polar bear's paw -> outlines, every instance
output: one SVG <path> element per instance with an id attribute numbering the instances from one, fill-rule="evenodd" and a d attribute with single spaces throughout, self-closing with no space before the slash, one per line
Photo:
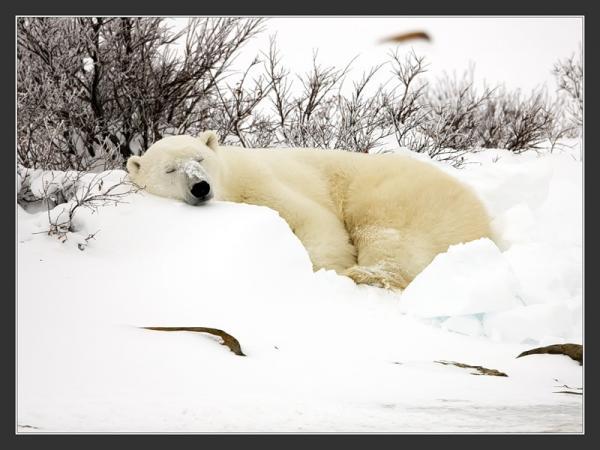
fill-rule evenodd
<path id="1" fill-rule="evenodd" d="M 356 284 L 365 284 L 388 289 L 400 291 L 406 288 L 408 283 L 399 271 L 393 270 L 393 267 L 385 264 L 379 264 L 374 266 L 362 266 L 358 265 L 351 267 L 343 272 L 343 275 L 350 277 Z"/>

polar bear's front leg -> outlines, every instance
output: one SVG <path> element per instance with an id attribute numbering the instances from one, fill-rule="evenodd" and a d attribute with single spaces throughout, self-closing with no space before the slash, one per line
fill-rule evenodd
<path id="1" fill-rule="evenodd" d="M 356 250 L 343 223 L 335 214 L 320 205 L 303 198 L 304 201 L 295 203 L 296 208 L 287 207 L 280 213 L 290 226 L 295 235 L 299 238 L 309 255 L 315 271 L 324 268 L 340 273 L 357 263 Z"/>
<path id="2" fill-rule="evenodd" d="M 307 250 L 315 271 L 323 268 L 335 271 L 341 273 L 348 268 L 356 264 L 356 249 L 352 244 L 349 236 L 342 222 L 333 214 L 323 209 L 318 215 L 314 215 L 304 221 L 301 225 L 297 226 L 292 225 L 292 229 Z"/>
<path id="3" fill-rule="evenodd" d="M 272 183 L 265 191 L 260 200 L 252 203 L 267 206 L 279 212 L 280 216 L 287 222 L 293 232 L 300 240 L 308 253 L 315 271 L 323 268 L 335 271 L 339 273 L 357 263 L 356 250 L 343 223 L 334 212 L 309 196 L 282 183 Z"/>

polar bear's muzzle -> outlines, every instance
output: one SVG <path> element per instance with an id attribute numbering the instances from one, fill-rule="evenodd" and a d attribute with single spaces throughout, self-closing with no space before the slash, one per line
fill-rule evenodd
<path id="1" fill-rule="evenodd" d="M 187 180 L 186 186 L 188 191 L 185 194 L 185 200 L 188 204 L 197 205 L 205 202 L 213 198 L 213 192 L 208 175 L 199 163 L 195 161 L 188 161 L 180 167 Z"/>

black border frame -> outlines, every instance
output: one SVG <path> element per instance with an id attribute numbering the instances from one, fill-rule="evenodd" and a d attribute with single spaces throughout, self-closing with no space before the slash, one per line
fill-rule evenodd
<path id="1" fill-rule="evenodd" d="M 539 4 L 513 0 L 485 3 L 480 0 L 456 0 L 452 2 L 393 2 L 389 0 L 371 0 L 363 4 L 351 4 L 341 0 L 333 2 L 301 2 L 269 4 L 265 2 L 234 2 L 207 4 L 178 0 L 166 2 L 136 0 L 127 2 L 106 0 L 97 3 L 68 0 L 56 0 L 44 3 L 40 0 L 23 2 L 1 6 L 8 11 L 2 15 L 2 44 L 5 48 L 4 58 L 16 61 L 15 32 L 15 17 L 19 15 L 151 15 L 178 16 L 201 15 L 232 15 L 265 16 L 288 15 L 376 16 L 403 15 L 426 16 L 447 15 L 542 16 L 546 15 L 569 16 L 584 16 L 584 28 L 585 80 L 595 80 L 596 69 L 594 35 L 597 31 L 592 1 L 572 0 L 568 2 L 552 0 Z M 22 445 L 33 446 L 54 441 L 63 448 L 93 445 L 105 446 L 118 440 L 127 444 L 139 444 L 162 447 L 173 443 L 172 436 L 179 443 L 248 446 L 274 444 L 278 447 L 294 445 L 334 444 L 355 446 L 372 445 L 373 439 L 379 443 L 393 443 L 400 439 L 408 439 L 418 444 L 480 446 L 489 440 L 502 446 L 514 438 L 522 439 L 533 445 L 564 447 L 567 441 L 590 446 L 595 432 L 595 389 L 591 375 L 585 388 L 584 417 L 585 435 L 466 435 L 342 435 L 209 435 L 72 435 L 27 435 L 15 433 L 15 403 L 9 400 L 4 402 L 7 415 L 2 422 L 7 429 L 5 444 L 11 448 Z M 590 318 L 595 317 L 596 297 L 586 287 L 594 286 L 585 284 L 590 262 L 585 255 L 594 254 L 595 238 L 585 234 L 585 230 L 594 219 L 595 187 L 593 169 L 597 151 L 586 152 L 588 140 L 584 131 L 584 207 L 588 199 L 591 206 L 585 218 L 584 232 L 584 286 L 585 374 L 595 374 L 595 330 Z M 8 306 L 8 312 L 3 315 L 10 323 L 2 327 L 2 344 L 9 347 L 5 355 L 14 355 L 16 361 L 15 332 L 16 244 L 16 216 L 12 226 L 7 219 L 2 221 L 3 235 L 7 241 L 9 236 L 15 237 L 12 248 L 3 240 L 2 256 L 8 266 L 2 271 L 3 277 L 10 278 L 2 284 L 12 288 L 4 300 L 4 307 Z M 2 103 L 3 127 L 14 145 L 15 91 L 14 65 L 12 70 L 2 70 L 4 91 L 11 90 Z M 3 166 L 10 168 L 0 180 L 3 195 L 11 196 L 8 202 L 15 202 L 14 166 L 15 154 L 13 148 L 1 152 L 2 158 L 9 159 Z M 4 399 L 15 399 L 15 366 L 10 370 L 2 370 L 8 379 L 2 384 L 12 392 Z M 585 106 L 596 105 L 597 88 L 594 82 L 585 84 Z M 585 107 L 585 124 L 595 124 L 596 108 Z M 9 124 L 13 133 L 8 132 Z"/>

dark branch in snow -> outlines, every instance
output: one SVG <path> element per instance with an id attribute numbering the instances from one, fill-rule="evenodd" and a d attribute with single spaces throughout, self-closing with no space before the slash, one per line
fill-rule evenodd
<path id="1" fill-rule="evenodd" d="M 239 356 L 246 356 L 242 351 L 238 340 L 229 334 L 220 329 L 201 327 L 141 327 L 145 329 L 157 331 L 185 331 L 205 333 L 211 334 L 222 338 L 223 342 L 222 345 L 226 345 L 232 352 Z"/>
<path id="2" fill-rule="evenodd" d="M 453 365 L 461 368 L 474 369 L 479 373 L 472 373 L 472 375 L 486 375 L 493 376 L 508 377 L 508 375 L 502 372 L 495 369 L 490 369 L 480 366 L 470 365 L 453 361 L 435 361 L 436 363 L 444 365 Z"/>
<path id="3" fill-rule="evenodd" d="M 536 348 L 523 352 L 516 357 L 518 358 L 529 355 L 538 354 L 552 354 L 565 355 L 576 361 L 581 365 L 583 365 L 583 346 L 578 344 L 566 343 L 568 344 L 558 344 L 542 347 Z"/>

